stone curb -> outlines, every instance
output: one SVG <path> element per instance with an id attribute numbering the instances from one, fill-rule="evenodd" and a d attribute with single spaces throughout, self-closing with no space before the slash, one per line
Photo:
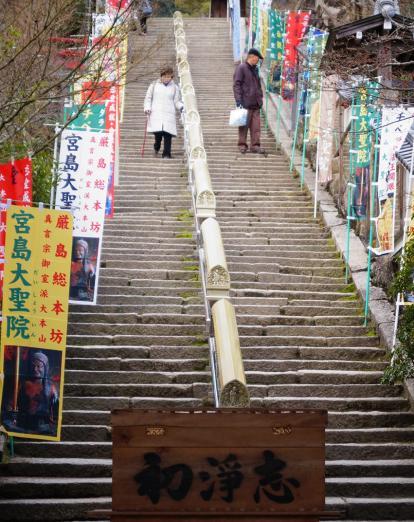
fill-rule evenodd
<path id="1" fill-rule="evenodd" d="M 384 291 L 379 287 L 371 287 L 369 303 L 370 318 L 375 326 L 383 347 L 390 353 L 392 349 L 395 319 L 395 308 L 390 304 Z M 340 252 L 344 260 L 345 257 L 347 224 L 345 219 L 338 216 L 338 211 L 332 196 L 324 190 L 318 190 L 317 200 L 319 212 L 326 226 L 330 231 L 337 248 Z M 359 237 L 351 229 L 350 242 L 350 260 L 349 265 L 351 277 L 364 304 L 366 295 L 367 263 L 367 254 L 366 249 Z M 281 118 L 280 133 L 280 149 L 290 163 L 291 158 L 292 140 L 283 124 L 283 118 Z M 269 128 L 274 136 L 276 136 L 277 108 L 276 96 L 270 93 L 268 107 L 268 120 Z M 304 185 L 313 198 L 315 197 L 315 174 L 307 159 L 305 165 Z M 414 378 L 404 382 L 405 393 L 410 402 L 412 411 L 414 408 Z M 301 162 L 301 156 L 296 149 L 294 160 L 294 176 L 300 176 Z M 262 77 L 263 89 L 265 88 Z"/>

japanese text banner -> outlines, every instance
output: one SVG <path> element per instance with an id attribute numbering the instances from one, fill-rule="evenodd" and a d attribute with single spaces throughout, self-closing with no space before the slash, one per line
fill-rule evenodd
<path id="1" fill-rule="evenodd" d="M 29 208 L 22 209 L 16 206 L 10 206 L 7 212 L 8 231 L 5 250 L 6 258 L 4 281 L 2 345 L 36 346 L 48 348 L 61 348 L 66 345 L 69 287 L 69 281 L 72 235 L 72 215 L 64 211 Z"/>
<path id="2" fill-rule="evenodd" d="M 378 180 L 378 200 L 380 212 L 378 217 L 376 218 L 377 248 L 373 249 L 374 253 L 378 255 L 382 255 L 394 251 L 395 198 L 396 194 L 396 168 L 397 164 L 396 153 L 400 148 L 404 141 L 413 121 L 414 108 L 405 109 L 401 108 L 384 107 L 382 113 L 380 154 Z"/>
<path id="3" fill-rule="evenodd" d="M 73 208 L 74 220 L 73 256 L 71 268 L 70 297 L 70 303 L 96 304 L 99 274 L 100 256 L 104 223 L 108 184 L 112 166 L 113 142 L 115 138 L 115 132 L 101 133 L 85 131 L 69 131 L 62 134 L 59 167 L 59 179 L 56 197 L 56 205 L 66 208 Z"/>

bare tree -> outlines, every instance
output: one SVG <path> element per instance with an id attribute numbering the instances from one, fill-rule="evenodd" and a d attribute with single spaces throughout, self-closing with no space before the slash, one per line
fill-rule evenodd
<path id="1" fill-rule="evenodd" d="M 90 83 L 89 97 L 98 85 L 105 81 L 107 85 L 126 79 L 113 72 L 119 59 L 119 50 L 126 38 L 128 31 L 128 10 L 117 12 L 101 36 L 93 39 L 86 30 L 82 35 L 71 37 L 73 33 L 92 24 L 85 22 L 86 13 L 84 0 L 0 0 L 0 153 L 3 146 L 29 140 L 35 152 L 43 149 L 55 136 L 42 125 L 57 118 L 60 114 L 64 99 L 69 93 L 76 94 L 76 87 L 86 81 Z M 163 43 L 159 41 L 144 53 L 137 49 L 130 58 L 134 65 L 149 58 Z M 83 110 L 89 99 L 84 97 L 79 111 Z M 129 68 L 123 68 L 124 77 Z"/>

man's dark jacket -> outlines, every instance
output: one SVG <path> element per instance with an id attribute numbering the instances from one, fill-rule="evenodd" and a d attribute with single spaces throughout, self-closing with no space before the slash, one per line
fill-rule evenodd
<path id="1" fill-rule="evenodd" d="M 237 105 L 241 105 L 247 109 L 257 109 L 261 107 L 263 103 L 263 95 L 258 72 L 258 68 L 245 62 L 239 65 L 234 73 L 233 84 L 234 97 Z"/>

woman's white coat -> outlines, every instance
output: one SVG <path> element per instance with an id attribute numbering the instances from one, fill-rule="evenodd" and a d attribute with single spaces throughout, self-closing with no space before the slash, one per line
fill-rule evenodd
<path id="1" fill-rule="evenodd" d="M 175 136 L 177 135 L 176 116 L 176 110 L 180 111 L 183 106 L 180 100 L 180 93 L 179 88 L 172 79 L 168 85 L 164 85 L 161 80 L 157 80 L 150 85 L 147 91 L 144 103 L 144 111 L 151 111 L 148 123 L 148 132 L 154 132 L 165 131 Z"/>

